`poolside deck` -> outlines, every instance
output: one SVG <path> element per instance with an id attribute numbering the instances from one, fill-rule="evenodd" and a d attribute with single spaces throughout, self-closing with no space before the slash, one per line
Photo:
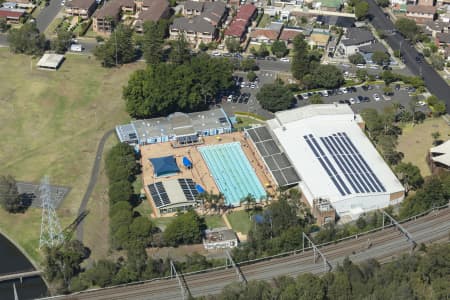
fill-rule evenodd
<path id="1" fill-rule="evenodd" d="M 206 191 L 214 193 L 220 193 L 206 164 L 196 146 L 191 146 L 179 148 L 173 148 L 170 142 L 147 145 L 140 147 L 141 153 L 142 175 L 143 185 L 147 195 L 149 196 L 148 185 L 155 182 L 181 178 L 191 178 L 197 183 L 201 185 Z M 216 136 L 203 137 L 205 143 L 199 146 L 222 144 L 239 141 L 246 156 L 253 168 L 261 183 L 270 193 L 274 193 L 275 184 L 269 172 L 265 167 L 261 159 L 255 150 L 247 141 L 242 132 L 235 132 L 234 133 L 224 134 Z M 148 159 L 168 155 L 173 155 L 177 158 L 177 162 L 180 168 L 181 172 L 167 177 L 155 178 L 153 168 Z M 193 163 L 193 168 L 189 169 L 184 168 L 181 161 L 183 156 L 187 156 Z M 153 208 L 153 211 L 156 211 L 152 200 L 148 199 Z M 267 183 L 271 186 L 267 189 Z"/>

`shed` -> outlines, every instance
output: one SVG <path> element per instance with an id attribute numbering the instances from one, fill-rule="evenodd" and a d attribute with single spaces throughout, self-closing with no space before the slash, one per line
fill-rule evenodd
<path id="1" fill-rule="evenodd" d="M 153 158 L 149 159 L 152 165 L 153 165 L 154 171 L 155 176 L 158 177 L 166 176 L 174 174 L 180 172 L 179 168 L 178 167 L 174 156 L 164 156 L 166 157 Z"/>
<path id="2" fill-rule="evenodd" d="M 40 69 L 55 70 L 57 70 L 60 65 L 63 61 L 64 59 L 64 55 L 56 54 L 51 54 L 47 53 L 42 56 L 42 58 L 38 61 L 37 65 Z"/>

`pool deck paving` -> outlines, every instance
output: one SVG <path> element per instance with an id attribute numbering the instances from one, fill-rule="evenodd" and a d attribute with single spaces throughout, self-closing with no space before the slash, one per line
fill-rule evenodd
<path id="1" fill-rule="evenodd" d="M 170 142 L 140 146 L 141 158 L 143 186 L 149 196 L 148 185 L 160 181 L 164 181 L 182 178 L 190 178 L 200 185 L 207 191 L 217 194 L 219 191 L 214 179 L 200 153 L 198 147 L 236 142 L 240 142 L 243 150 L 245 154 L 263 187 L 270 193 L 273 194 L 276 186 L 268 170 L 265 166 L 256 150 L 246 138 L 242 132 L 236 132 L 220 135 L 203 137 L 203 144 L 178 148 L 174 148 Z M 174 155 L 181 172 L 161 178 L 156 178 L 151 164 L 148 158 L 155 158 L 170 155 Z M 190 169 L 183 167 L 182 159 L 184 156 L 188 157 L 194 166 Z M 155 212 L 156 210 L 152 200 L 148 199 Z"/>

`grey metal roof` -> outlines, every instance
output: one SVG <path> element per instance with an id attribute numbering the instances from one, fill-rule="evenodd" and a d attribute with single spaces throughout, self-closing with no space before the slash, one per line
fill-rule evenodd
<path id="1" fill-rule="evenodd" d="M 381 43 L 377 42 L 371 44 L 359 47 L 359 51 L 365 53 L 372 53 L 377 51 L 388 52 L 388 51 L 385 46 Z"/>
<path id="2" fill-rule="evenodd" d="M 199 32 L 205 32 L 212 33 L 214 32 L 216 28 L 210 23 L 200 16 L 196 16 L 192 18 L 176 18 L 171 26 L 171 28 L 177 29 L 182 31 Z"/>
<path id="3" fill-rule="evenodd" d="M 375 37 L 373 35 L 369 30 L 361 28 L 348 28 L 346 33 L 343 39 L 342 38 L 342 42 L 345 46 L 358 45 L 365 43 L 370 42 L 375 40 Z"/>

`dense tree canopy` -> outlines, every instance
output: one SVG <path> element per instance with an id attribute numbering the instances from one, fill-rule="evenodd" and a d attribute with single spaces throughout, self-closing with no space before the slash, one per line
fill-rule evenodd
<path id="1" fill-rule="evenodd" d="M 136 163 L 136 159 L 133 147 L 127 144 L 123 143 L 119 143 L 112 148 L 107 154 L 105 160 L 105 165 L 106 173 L 109 179 L 110 183 L 114 183 L 119 181 L 126 180 L 132 181 L 134 176 L 139 168 L 138 164 Z M 127 199 L 123 199 L 124 201 Z"/>
<path id="2" fill-rule="evenodd" d="M 400 163 L 395 167 L 395 171 L 402 183 L 405 187 L 407 191 L 411 189 L 416 190 L 421 187 L 424 181 L 422 176 L 418 167 L 410 163 Z"/>
<path id="3" fill-rule="evenodd" d="M 224 59 L 211 59 L 205 53 L 192 59 L 190 63 L 186 63 L 178 65 L 164 64 L 159 64 L 147 67 L 145 70 L 139 70 L 132 74 L 127 86 L 123 89 L 123 97 L 126 102 L 126 107 L 128 112 L 131 116 L 140 118 L 167 115 L 173 112 L 180 111 L 186 112 L 202 110 L 207 108 L 210 101 L 216 96 L 219 91 L 229 89 L 232 85 L 232 66 L 228 60 Z"/>
<path id="4" fill-rule="evenodd" d="M 291 107 L 294 102 L 294 98 L 291 92 L 288 87 L 279 83 L 274 83 L 272 84 L 267 84 L 263 85 L 259 92 L 257 93 L 256 97 L 259 102 L 263 108 L 268 110 L 274 112 L 287 109 Z"/>
<path id="5" fill-rule="evenodd" d="M 156 64 L 161 62 L 163 57 L 163 50 L 164 38 L 166 34 L 167 26 L 166 22 L 162 20 L 157 22 L 152 21 L 148 21 L 144 23 L 144 33 L 142 46 L 143 54 L 145 59 L 148 64 Z"/>
<path id="6" fill-rule="evenodd" d="M 333 65 L 320 65 L 312 71 L 312 80 L 314 87 L 332 88 L 336 88 L 342 85 L 345 81 L 341 70 L 337 67 Z"/>
<path id="7" fill-rule="evenodd" d="M 402 33 L 405 37 L 409 39 L 414 40 L 418 34 L 420 29 L 414 20 L 406 18 L 398 18 L 395 24 L 396 29 Z"/>
<path id="8" fill-rule="evenodd" d="M 15 180 L 12 176 L 8 175 L 9 176 L 0 176 L 0 205 L 7 211 L 11 213 L 15 213 L 19 212 L 23 210 L 23 206 L 21 198 L 18 192 L 17 185 Z"/>
<path id="9" fill-rule="evenodd" d="M 111 67 L 132 62 L 136 59 L 135 47 L 132 36 L 133 36 L 133 30 L 130 26 L 120 25 L 115 28 L 115 29 L 108 40 L 104 43 L 96 47 L 94 54 L 101 62 L 104 67 Z"/>
<path id="10" fill-rule="evenodd" d="M 57 37 L 53 40 L 52 41 L 51 46 L 52 48 L 56 53 L 63 54 L 68 50 L 71 44 L 72 34 L 72 32 L 64 29 L 61 29 L 57 31 Z"/>
<path id="11" fill-rule="evenodd" d="M 362 54 L 360 53 L 357 53 L 350 55 L 348 58 L 350 62 L 351 63 L 355 65 L 360 64 L 365 64 L 366 62 Z"/>
<path id="12" fill-rule="evenodd" d="M 271 50 L 274 55 L 279 58 L 283 57 L 287 55 L 289 51 L 284 42 L 282 41 L 276 40 L 278 41 L 273 42 L 271 46 Z"/>
<path id="13" fill-rule="evenodd" d="M 305 75 L 309 73 L 309 67 L 310 59 L 309 61 L 308 51 L 309 47 L 305 39 L 305 35 L 299 34 L 294 38 L 293 43 L 294 48 L 293 49 L 294 54 L 292 58 L 291 71 L 294 77 L 295 78 L 301 80 Z"/>
<path id="14" fill-rule="evenodd" d="M 369 10 L 369 6 L 367 2 L 365 1 L 358 1 L 354 8 L 354 12 L 357 19 L 360 20 L 365 19 L 368 14 Z"/>
<path id="15" fill-rule="evenodd" d="M 383 51 L 375 51 L 372 55 L 372 61 L 377 64 L 380 65 L 388 64 L 390 62 L 390 58 L 389 54 Z"/>
<path id="16" fill-rule="evenodd" d="M 169 223 L 164 232 L 163 237 L 166 244 L 170 246 L 176 246 L 184 244 L 200 243 L 202 235 L 202 231 L 204 228 L 204 221 L 199 217 L 195 211 L 192 210 L 184 213 L 180 213 L 171 223 Z"/>
<path id="17" fill-rule="evenodd" d="M 47 45 L 47 43 L 44 34 L 40 33 L 35 23 L 25 23 L 19 29 L 14 28 L 10 30 L 7 38 L 10 46 L 11 51 L 15 53 L 21 53 L 29 55 L 41 55 L 44 51 Z"/>
<path id="18" fill-rule="evenodd" d="M 228 51 L 232 53 L 239 52 L 240 48 L 240 44 L 239 40 L 234 38 L 228 37 L 225 41 L 225 45 Z"/>

